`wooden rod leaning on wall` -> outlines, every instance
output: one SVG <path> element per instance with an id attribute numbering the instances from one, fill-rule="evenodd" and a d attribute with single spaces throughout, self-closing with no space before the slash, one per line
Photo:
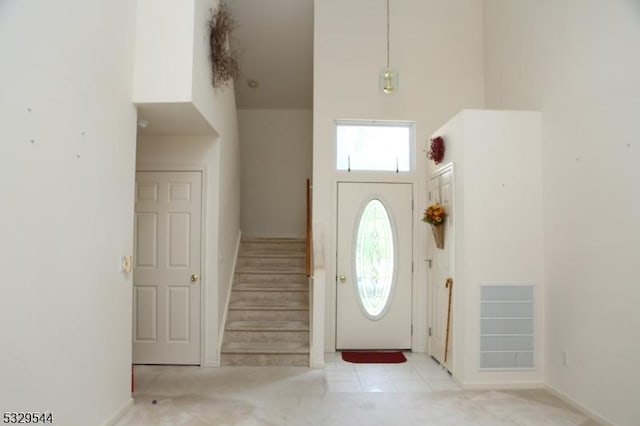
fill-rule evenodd
<path id="1" fill-rule="evenodd" d="M 448 308 L 447 315 L 446 330 L 445 349 L 444 362 L 447 362 L 449 343 L 450 328 L 451 314 L 451 305 L 452 295 L 453 279 L 448 277 L 445 284 L 445 288 L 448 288 L 449 292 L 448 293 Z"/>
<path id="2" fill-rule="evenodd" d="M 311 276 L 311 242 L 312 237 L 311 226 L 311 188 L 310 179 L 306 179 L 306 276 L 309 277 Z"/>

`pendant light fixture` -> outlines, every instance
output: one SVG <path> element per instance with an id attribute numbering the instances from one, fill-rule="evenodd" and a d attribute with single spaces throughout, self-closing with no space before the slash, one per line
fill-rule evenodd
<path id="1" fill-rule="evenodd" d="M 390 67 L 390 33 L 389 0 L 386 0 L 386 43 L 387 41 L 386 50 L 386 67 L 379 72 L 379 87 L 382 92 L 386 94 L 393 94 L 399 87 L 399 79 L 398 72 Z"/>

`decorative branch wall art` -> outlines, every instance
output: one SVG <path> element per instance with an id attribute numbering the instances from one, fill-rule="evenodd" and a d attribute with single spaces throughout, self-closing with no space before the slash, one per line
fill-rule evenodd
<path id="1" fill-rule="evenodd" d="M 239 76 L 239 66 L 236 51 L 230 47 L 229 39 L 232 31 L 235 25 L 235 22 L 226 3 L 220 2 L 217 9 L 213 13 L 209 23 L 209 29 L 210 55 L 212 70 L 212 85 L 217 88 L 227 86 Z"/>

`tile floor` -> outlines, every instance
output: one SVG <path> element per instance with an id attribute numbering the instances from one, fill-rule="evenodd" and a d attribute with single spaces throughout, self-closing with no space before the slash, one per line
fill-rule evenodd
<path id="1" fill-rule="evenodd" d="M 204 369 L 198 367 L 136 366 L 136 389 L 133 405 L 118 422 L 116 426 L 177 425 L 194 426 L 214 425 L 219 426 L 300 426 L 368 426 L 372 425 L 407 426 L 419 425 L 448 426 L 484 425 L 489 426 L 590 426 L 599 425 L 543 390 L 499 391 L 463 391 L 439 365 L 423 354 L 407 354 L 408 362 L 401 364 L 352 364 L 342 361 L 339 354 L 329 353 L 326 357 L 325 369 L 311 369 L 303 367 L 227 367 Z"/>
<path id="2" fill-rule="evenodd" d="M 340 353 L 331 353 L 326 355 L 325 375 L 328 392 L 429 392 L 435 390 L 462 390 L 447 372 L 436 362 L 424 354 L 405 353 L 408 362 L 399 364 L 355 364 L 346 362 L 341 359 Z"/>

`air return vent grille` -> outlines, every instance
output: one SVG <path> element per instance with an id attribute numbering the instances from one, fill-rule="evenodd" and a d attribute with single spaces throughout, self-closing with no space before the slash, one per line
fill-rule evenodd
<path id="1" fill-rule="evenodd" d="M 534 369 L 534 311 L 534 284 L 490 284 L 492 285 L 480 285 L 480 369 L 514 370 L 529 369 Z"/>

